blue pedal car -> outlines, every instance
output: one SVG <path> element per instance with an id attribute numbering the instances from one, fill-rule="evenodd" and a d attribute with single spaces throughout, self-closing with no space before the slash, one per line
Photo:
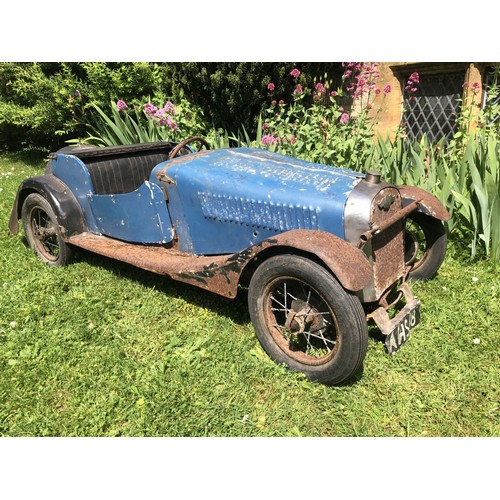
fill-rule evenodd
<path id="1" fill-rule="evenodd" d="M 382 180 L 377 172 L 360 173 L 304 161 L 260 149 L 238 148 L 211 150 L 203 138 L 193 137 L 179 143 L 161 142 L 108 147 L 72 146 L 50 154 L 44 175 L 28 178 L 19 187 L 9 223 L 10 232 L 17 235 L 21 218 L 27 241 L 41 260 L 52 266 L 68 265 L 77 247 L 232 298 L 243 288 L 248 288 L 248 311 L 261 345 L 272 359 L 306 375 L 309 379 L 328 384 L 340 384 L 352 378 L 361 369 L 367 349 L 369 320 L 374 322 L 385 336 L 386 350 L 391 354 L 399 349 L 420 319 L 420 305 L 406 281 L 433 277 L 442 263 L 446 252 L 446 234 L 442 223 L 450 216 L 435 197 L 416 187 L 390 185 Z M 197 152 L 190 144 L 202 144 Z"/>

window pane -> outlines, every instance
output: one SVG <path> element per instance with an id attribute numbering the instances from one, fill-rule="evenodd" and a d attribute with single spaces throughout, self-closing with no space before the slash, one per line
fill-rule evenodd
<path id="1" fill-rule="evenodd" d="M 407 103 L 404 119 L 409 139 L 420 139 L 425 133 L 431 141 L 436 141 L 444 137 L 451 140 L 456 128 L 456 118 L 460 105 L 459 100 L 462 96 L 465 72 L 438 75 L 421 75 L 418 89 L 413 100 Z"/>

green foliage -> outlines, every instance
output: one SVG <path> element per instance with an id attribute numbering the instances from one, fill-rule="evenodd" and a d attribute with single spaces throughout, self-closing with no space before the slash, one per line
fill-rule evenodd
<path id="1" fill-rule="evenodd" d="M 139 102 L 150 95 L 164 101 L 167 86 L 164 76 L 164 67 L 154 63 L 90 63 L 0 63 L 0 136 L 4 145 L 13 149 L 37 147 L 46 151 L 60 148 L 69 136 L 84 135 L 85 113 L 90 102 L 104 108 L 110 100 L 127 99 L 132 103 Z"/>
<path id="2" fill-rule="evenodd" d="M 442 141 L 432 145 L 424 136 L 420 142 L 407 144 L 398 136 L 393 142 L 389 139 L 383 140 L 379 135 L 372 165 L 383 173 L 383 178 L 394 184 L 406 184 L 420 187 L 434 194 L 450 212 L 451 220 L 446 224 L 454 242 L 469 247 L 472 258 L 479 253 L 498 260 L 500 253 L 499 225 L 500 201 L 500 178 L 499 171 L 500 141 L 493 135 L 487 134 L 485 130 L 480 129 L 468 135 L 465 141 L 448 146 Z"/>
<path id="3" fill-rule="evenodd" d="M 237 134 L 242 127 L 249 131 L 254 130 L 256 119 L 266 105 L 268 84 L 273 81 L 276 87 L 274 93 L 277 99 L 285 99 L 293 89 L 293 82 L 288 75 L 292 67 L 299 66 L 304 73 L 300 80 L 305 84 L 312 84 L 314 78 L 327 71 L 333 72 L 340 78 L 340 63 L 229 62 L 211 62 L 205 63 L 183 62 L 181 63 L 170 63 L 166 69 L 169 79 L 172 83 L 172 96 L 176 96 L 179 89 L 183 89 L 189 101 L 201 107 L 216 129 L 221 128 L 232 134 Z"/>
<path id="4" fill-rule="evenodd" d="M 260 146 L 278 152 L 315 162 L 353 169 L 363 169 L 369 164 L 373 153 L 373 126 L 376 122 L 376 116 L 369 116 L 374 94 L 383 92 L 376 87 L 376 81 L 379 76 L 376 63 L 347 63 L 338 87 L 334 86 L 339 77 L 334 80 L 326 73 L 311 79 L 296 67 L 285 76 L 292 86 L 292 90 L 287 99 L 278 99 L 274 82 L 268 87 L 269 103 L 262 116 L 262 127 L 256 132 L 260 138 Z"/>

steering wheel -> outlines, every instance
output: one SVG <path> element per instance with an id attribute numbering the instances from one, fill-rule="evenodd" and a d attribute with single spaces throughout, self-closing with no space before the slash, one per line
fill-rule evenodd
<path id="1" fill-rule="evenodd" d="M 176 157 L 182 149 L 183 148 L 188 144 L 192 142 L 198 142 L 202 144 L 207 150 L 211 148 L 210 147 L 206 140 L 201 137 L 197 136 L 193 136 L 184 140 L 178 144 L 174 148 L 169 154 L 168 159 L 170 160 Z"/>

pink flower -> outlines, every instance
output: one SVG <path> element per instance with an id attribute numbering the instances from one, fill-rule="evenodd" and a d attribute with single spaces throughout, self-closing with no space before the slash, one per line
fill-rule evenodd
<path id="1" fill-rule="evenodd" d="M 408 80 L 409 82 L 418 83 L 419 83 L 419 76 L 418 72 L 415 72 L 411 74 Z"/>
<path id="2" fill-rule="evenodd" d="M 331 97 L 335 97 L 339 94 L 335 91 L 331 91 L 330 95 Z"/>
<path id="3" fill-rule="evenodd" d="M 383 90 L 385 95 L 391 92 L 392 88 L 391 90 L 391 85 L 386 85 Z"/>
<path id="4" fill-rule="evenodd" d="M 284 100 L 280 100 L 279 103 L 279 105 L 284 105 Z"/>
<path id="5" fill-rule="evenodd" d="M 320 82 L 318 82 L 315 87 L 316 91 L 320 92 L 321 93 L 325 92 L 325 88 L 323 84 Z"/>
<path id="6" fill-rule="evenodd" d="M 296 68 L 294 68 L 290 73 L 291 76 L 295 79 L 296 79 L 300 76 L 301 72 L 301 71 Z"/>
<path id="7" fill-rule="evenodd" d="M 269 126 L 267 123 L 263 123 L 262 126 L 262 130 L 268 130 Z"/>
<path id="8" fill-rule="evenodd" d="M 267 85 L 267 89 L 271 92 L 272 92 L 275 90 L 275 86 L 274 83 L 271 82 Z"/>
<path id="9" fill-rule="evenodd" d="M 343 113 L 340 118 L 340 122 L 341 124 L 345 124 L 348 123 L 349 119 L 349 115 L 347 113 Z"/>
<path id="10" fill-rule="evenodd" d="M 127 104 L 122 100 L 118 100 L 116 104 L 117 111 L 119 112 L 128 108 Z"/>
<path id="11" fill-rule="evenodd" d="M 278 103 L 277 102 L 276 100 L 272 100 L 271 104 L 274 106 Z"/>
<path id="12" fill-rule="evenodd" d="M 154 114 L 158 111 L 158 108 L 149 102 L 144 105 L 144 111 L 147 116 L 151 118 L 152 118 Z"/>
<path id="13" fill-rule="evenodd" d="M 297 86 L 294 91 L 293 94 L 299 94 L 303 92 L 303 87 L 301 85 L 297 85 Z"/>
<path id="14" fill-rule="evenodd" d="M 476 82 L 472 84 L 471 88 L 472 90 L 475 94 L 479 92 L 480 88 L 480 84 L 477 82 Z"/>
<path id="15" fill-rule="evenodd" d="M 274 135 L 274 133 L 270 135 L 263 135 L 261 141 L 263 145 L 271 145 L 277 142 L 278 142 L 278 140 Z"/>
<path id="16" fill-rule="evenodd" d="M 177 123 L 169 116 L 167 116 L 167 123 L 168 127 L 172 130 L 177 130 L 178 128 Z"/>
<path id="17" fill-rule="evenodd" d="M 173 115 L 177 115 L 177 112 L 175 107 L 173 103 L 169 101 L 168 101 L 163 108 L 165 112 Z"/>

